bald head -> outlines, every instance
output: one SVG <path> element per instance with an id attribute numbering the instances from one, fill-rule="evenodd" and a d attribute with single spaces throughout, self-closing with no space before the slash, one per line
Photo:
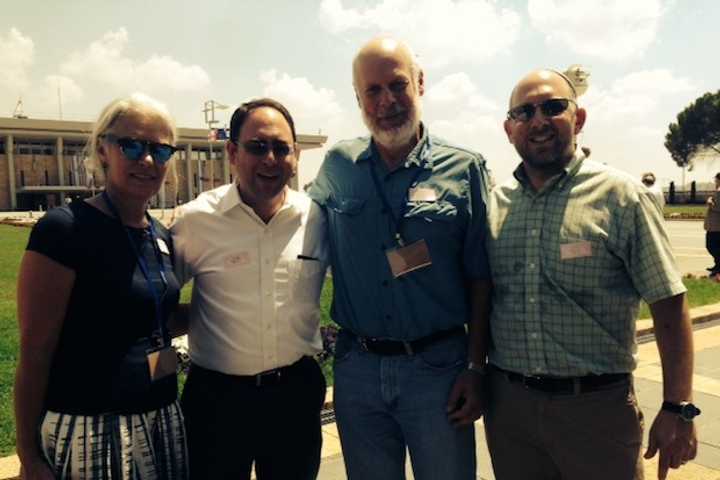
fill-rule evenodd
<path id="1" fill-rule="evenodd" d="M 571 80 L 565 75 L 557 71 L 550 69 L 540 69 L 531 72 L 521 79 L 512 91 L 509 101 L 510 110 L 519 104 L 518 98 L 523 98 L 531 89 L 540 90 L 544 89 L 547 90 L 553 89 L 556 93 L 565 98 L 576 100 L 577 96 L 575 88 Z"/>
<path id="2" fill-rule="evenodd" d="M 390 37 L 377 37 L 364 44 L 356 55 L 353 61 L 353 85 L 357 88 L 359 82 L 359 78 L 366 67 L 374 64 L 378 64 L 392 62 L 401 67 L 406 67 L 412 74 L 412 78 L 416 83 L 420 70 L 414 54 L 409 46 L 405 43 Z"/>

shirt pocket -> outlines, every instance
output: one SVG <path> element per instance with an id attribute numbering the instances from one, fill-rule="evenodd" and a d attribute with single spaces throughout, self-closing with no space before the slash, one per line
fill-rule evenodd
<path id="1" fill-rule="evenodd" d="M 366 203 L 365 199 L 354 197 L 350 197 L 330 196 L 327 201 L 327 209 L 330 229 L 337 242 L 338 248 L 343 249 L 353 246 L 357 240 L 367 236 L 367 223 L 362 221 Z"/>
<path id="2" fill-rule="evenodd" d="M 402 229 L 407 241 L 423 238 L 429 241 L 433 239 L 441 241 L 445 241 L 449 238 L 453 238 L 459 235 L 457 222 L 458 212 L 457 206 L 448 201 L 437 201 L 433 202 L 407 202 Z"/>

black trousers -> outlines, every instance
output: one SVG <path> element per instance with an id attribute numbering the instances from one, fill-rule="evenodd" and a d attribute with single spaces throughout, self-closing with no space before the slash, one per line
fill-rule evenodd
<path id="1" fill-rule="evenodd" d="M 713 258 L 714 260 L 714 266 L 716 271 L 720 271 L 720 231 L 707 231 L 706 234 L 706 248 Z"/>
<path id="2" fill-rule="evenodd" d="M 249 480 L 253 461 L 258 480 L 310 480 L 316 478 L 319 470 L 322 439 L 320 420 L 320 413 L 326 390 L 325 379 L 316 361 L 305 356 L 276 379 L 259 386 L 248 378 L 229 375 L 192 366 L 182 395 L 181 404 L 185 418 L 191 479 L 238 479 Z"/>

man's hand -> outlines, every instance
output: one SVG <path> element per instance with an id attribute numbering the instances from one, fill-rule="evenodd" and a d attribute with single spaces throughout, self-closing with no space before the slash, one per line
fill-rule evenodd
<path id="1" fill-rule="evenodd" d="M 478 372 L 466 370 L 458 376 L 449 396 L 447 406 L 448 419 L 454 426 L 459 427 L 469 425 L 481 417 L 484 412 L 485 408 L 484 381 L 486 376 Z"/>
<path id="2" fill-rule="evenodd" d="M 695 458 L 697 451 L 697 445 L 696 430 L 694 422 L 686 422 L 677 415 L 673 413 L 661 410 L 656 417 L 650 430 L 648 448 L 644 455 L 644 459 L 651 459 L 659 449 L 658 480 L 666 479 L 669 468 L 677 469 L 688 461 Z"/>

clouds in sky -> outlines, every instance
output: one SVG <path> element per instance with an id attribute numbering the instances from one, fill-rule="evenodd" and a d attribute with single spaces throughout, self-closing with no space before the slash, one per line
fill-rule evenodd
<path id="1" fill-rule="evenodd" d="M 558 45 L 578 54 L 595 57 L 607 61 L 621 61 L 638 57 L 652 44 L 656 37 L 661 18 L 667 9 L 661 0 L 528 0 L 528 14 L 533 27 L 544 34 L 547 42 L 552 45 Z"/>
<path id="2" fill-rule="evenodd" d="M 333 34 L 344 34 L 350 32 L 362 32 L 365 36 L 389 32 L 407 41 L 415 50 L 424 66 L 443 66 L 456 62 L 482 62 L 511 47 L 517 38 L 521 21 L 519 13 L 507 8 L 499 8 L 495 2 L 483 0 L 383 0 L 372 7 L 364 8 L 345 7 L 343 0 L 322 0 L 318 14 L 324 27 Z"/>
<path id="3" fill-rule="evenodd" d="M 129 40 L 126 28 L 119 29 L 105 33 L 102 38 L 93 42 L 83 50 L 74 52 L 60 65 L 60 72 L 64 75 L 85 81 L 98 83 L 124 92 L 139 90 L 151 93 L 169 90 L 175 92 L 202 91 L 210 85 L 210 77 L 203 68 L 197 65 L 184 65 L 171 57 L 153 54 L 146 60 L 131 59 L 125 52 Z"/>
<path id="4" fill-rule="evenodd" d="M 32 39 L 23 35 L 20 31 L 15 28 L 11 28 L 5 36 L 0 31 L 0 52 L 2 52 L 2 68 L 0 68 L 0 89 L 7 90 L 11 90 L 13 95 L 16 95 L 28 87 L 29 83 L 28 70 L 33 63 L 34 53 L 34 44 Z"/>

